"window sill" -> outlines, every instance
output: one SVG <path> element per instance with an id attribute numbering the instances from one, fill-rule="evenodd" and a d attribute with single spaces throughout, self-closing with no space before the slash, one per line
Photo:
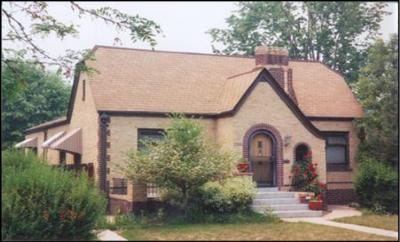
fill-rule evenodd
<path id="1" fill-rule="evenodd" d="M 328 172 L 331 171 L 349 171 L 347 172 L 353 171 L 353 169 L 347 166 L 327 166 L 327 170 Z"/>

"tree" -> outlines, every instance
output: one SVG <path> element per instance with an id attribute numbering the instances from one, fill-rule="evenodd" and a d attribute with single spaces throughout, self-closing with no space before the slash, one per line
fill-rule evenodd
<path id="1" fill-rule="evenodd" d="M 299 59 L 323 61 L 334 69 L 339 71 L 345 75 L 347 81 L 351 82 L 357 79 L 357 72 L 363 64 L 366 46 L 378 33 L 380 23 L 386 13 L 383 9 L 386 3 L 344 2 L 270 2 L 265 1 L 261 2 L 239 2 L 237 11 L 226 19 L 228 29 L 219 29 L 215 28 L 208 31 L 212 38 L 212 46 L 215 53 L 236 54 L 244 54 L 253 55 L 255 47 L 261 45 L 274 45 L 288 48 L 290 57 Z M 221 44 L 223 48 L 216 48 L 215 43 Z"/>
<path id="2" fill-rule="evenodd" d="M 398 165 L 398 83 L 398 70 L 399 66 L 398 57 L 398 36 L 393 34 L 387 43 L 380 39 L 375 42 L 368 50 L 367 65 L 361 69 L 360 76 L 354 86 L 355 92 L 365 111 L 365 117 L 358 122 L 358 126 L 365 135 L 364 139 L 360 147 L 360 153 L 374 159 L 386 161 L 392 161 L 393 165 Z"/>
<path id="3" fill-rule="evenodd" d="M 77 36 L 79 32 L 77 25 L 64 23 L 48 13 L 49 8 L 48 3 L 43 1 L 27 2 L 20 2 L 10 1 L 2 4 L 2 28 L 4 33 L 2 36 L 3 45 L 12 42 L 21 48 L 2 48 L 2 64 L 9 65 L 13 58 L 30 59 L 32 63 L 44 66 L 56 66 L 59 73 L 63 73 L 67 78 L 72 75 L 75 63 L 83 59 L 89 58 L 91 54 L 90 50 L 86 50 L 78 51 L 68 50 L 64 56 L 58 57 L 54 57 L 47 52 L 45 47 L 40 46 L 37 42 L 37 38 L 45 38 L 52 34 L 61 40 L 67 36 Z M 93 19 L 103 21 L 107 24 L 113 25 L 117 31 L 126 31 L 130 33 L 131 40 L 134 42 L 140 40 L 149 43 L 153 48 L 156 44 L 155 35 L 161 33 L 160 26 L 154 22 L 138 15 L 131 16 L 120 11 L 109 7 L 103 7 L 95 9 L 85 8 L 79 3 L 70 0 L 67 4 L 78 17 L 89 16 Z M 14 65 L 11 69 L 15 72 L 16 81 L 24 82 L 24 79 L 18 75 L 19 70 L 14 68 L 19 65 Z M 79 65 L 80 71 L 90 71 L 90 68 L 84 65 Z M 24 24 L 23 20 L 25 16 L 29 18 L 29 24 Z M 115 36 L 114 42 L 122 42 L 119 38 Z M 14 89 L 8 89 L 11 93 Z"/>
<path id="4" fill-rule="evenodd" d="M 23 139 L 23 130 L 30 127 L 55 118 L 65 115 L 70 94 L 70 86 L 65 83 L 59 75 L 47 72 L 37 65 L 15 59 L 7 65 L 2 63 L 1 84 L 1 102 L 2 110 L 1 114 L 2 124 L 2 134 L 1 138 L 2 144 L 2 149 L 8 147 L 14 143 Z M 19 91 L 15 93 L 6 92 L 8 88 L 15 86 L 14 72 L 12 68 L 19 69 L 19 74 L 25 81 L 23 88 Z"/>
<path id="5" fill-rule="evenodd" d="M 153 183 L 157 186 L 169 192 L 178 194 L 177 203 L 184 210 L 186 215 L 188 211 L 192 206 L 193 199 L 196 193 L 202 185 L 209 181 L 214 181 L 225 178 L 230 175 L 234 168 L 235 161 L 234 156 L 229 153 L 220 151 L 204 134 L 201 124 L 191 119 L 186 118 L 181 115 L 176 115 L 172 117 L 170 125 L 166 131 L 164 138 L 158 141 L 145 141 L 146 150 L 130 153 L 126 166 L 121 168 L 129 179 L 139 182 L 148 183 Z"/>

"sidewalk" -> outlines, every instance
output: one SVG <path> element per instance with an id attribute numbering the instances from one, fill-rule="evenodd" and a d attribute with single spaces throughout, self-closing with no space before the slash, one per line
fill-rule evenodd
<path id="1" fill-rule="evenodd" d="M 366 233 L 390 237 L 398 239 L 398 232 L 387 230 L 358 225 L 335 222 L 330 220 L 338 218 L 353 216 L 360 216 L 362 212 L 360 212 L 355 209 L 345 206 L 329 206 L 329 209 L 333 211 L 321 217 L 307 218 L 293 218 L 283 219 L 284 221 L 291 222 L 306 222 L 343 228 Z"/>
<path id="2" fill-rule="evenodd" d="M 98 239 L 102 241 L 126 241 L 128 240 L 118 234 L 110 230 L 104 230 L 97 234 Z"/>

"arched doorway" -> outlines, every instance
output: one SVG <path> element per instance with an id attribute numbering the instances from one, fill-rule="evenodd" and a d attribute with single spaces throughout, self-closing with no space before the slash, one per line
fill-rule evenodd
<path id="1" fill-rule="evenodd" d="M 249 142 L 249 156 L 250 168 L 253 173 L 253 179 L 257 184 L 258 187 L 268 187 L 276 185 L 276 161 L 275 140 L 273 134 L 265 130 L 255 131 L 250 137 Z"/>

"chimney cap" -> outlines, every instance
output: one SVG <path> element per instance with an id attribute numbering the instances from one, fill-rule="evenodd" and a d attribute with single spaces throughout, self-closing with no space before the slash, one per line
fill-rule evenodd
<path id="1" fill-rule="evenodd" d="M 287 49 L 283 47 L 269 46 L 257 46 L 255 49 L 255 55 L 263 55 L 268 54 L 279 55 L 283 55 L 288 56 L 288 51 Z"/>

